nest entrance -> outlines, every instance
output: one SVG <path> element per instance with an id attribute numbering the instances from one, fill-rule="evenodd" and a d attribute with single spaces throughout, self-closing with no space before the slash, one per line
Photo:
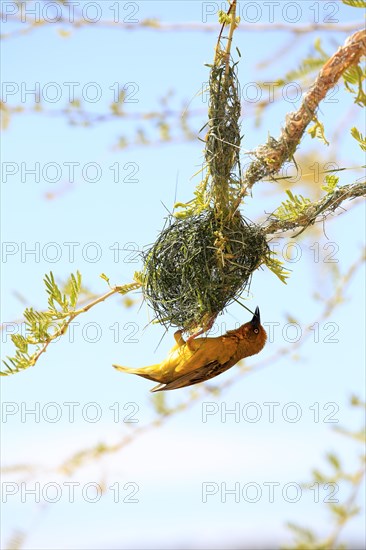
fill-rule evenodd
<path id="1" fill-rule="evenodd" d="M 258 268 L 269 251 L 265 235 L 260 226 L 247 223 L 238 212 L 228 221 L 222 222 L 216 218 L 214 212 L 210 210 L 198 215 L 176 220 L 161 232 L 156 242 L 144 256 L 144 295 L 154 311 L 158 320 L 167 326 L 175 326 L 192 331 L 210 317 L 215 317 L 222 310 L 249 285 L 253 271 Z"/>

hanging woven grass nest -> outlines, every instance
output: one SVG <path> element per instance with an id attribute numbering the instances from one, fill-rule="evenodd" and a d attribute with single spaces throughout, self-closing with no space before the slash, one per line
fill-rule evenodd
<path id="1" fill-rule="evenodd" d="M 157 240 L 144 257 L 143 285 L 145 297 L 153 309 L 159 321 L 167 326 L 176 326 L 191 332 L 205 324 L 210 318 L 214 318 L 237 297 L 241 294 L 249 284 L 252 274 L 269 254 L 269 250 L 265 236 L 260 226 L 247 223 L 238 212 L 230 220 L 223 223 L 218 220 L 213 210 L 208 210 L 199 215 L 179 220 L 175 220 L 161 232 Z"/>
<path id="2" fill-rule="evenodd" d="M 205 175 L 195 191 L 195 198 L 185 204 L 177 203 L 174 208 L 183 208 L 170 217 L 170 225 L 161 232 L 156 241 L 144 256 L 144 267 L 141 276 L 141 283 L 146 300 L 153 309 L 157 320 L 167 327 L 176 326 L 195 335 L 210 329 L 216 316 L 244 291 L 248 290 L 253 272 L 264 263 L 280 277 L 285 277 L 279 262 L 272 258 L 263 229 L 258 225 L 246 222 L 238 210 L 244 195 L 240 162 L 240 148 L 241 142 L 240 125 L 241 105 L 237 66 L 230 54 L 233 33 L 238 23 L 236 16 L 236 1 L 232 0 L 227 14 L 220 12 L 219 19 L 222 25 L 215 51 L 214 63 L 210 65 L 208 121 L 204 127 L 208 130 L 203 140 L 205 144 L 205 163 L 202 171 Z M 224 27 L 229 27 L 228 37 L 223 37 Z"/>

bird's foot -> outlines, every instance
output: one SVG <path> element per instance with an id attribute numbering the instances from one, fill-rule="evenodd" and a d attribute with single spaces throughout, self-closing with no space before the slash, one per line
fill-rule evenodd
<path id="1" fill-rule="evenodd" d="M 209 331 L 212 327 L 216 318 L 216 315 L 212 315 L 209 319 L 205 326 L 200 328 L 195 332 L 189 336 L 186 343 L 189 346 L 195 338 L 199 336 L 205 332 Z"/>
<path id="2" fill-rule="evenodd" d="M 184 345 L 186 342 L 183 337 L 182 334 L 184 332 L 183 330 L 179 330 L 174 333 L 174 338 L 177 344 L 180 346 Z"/>

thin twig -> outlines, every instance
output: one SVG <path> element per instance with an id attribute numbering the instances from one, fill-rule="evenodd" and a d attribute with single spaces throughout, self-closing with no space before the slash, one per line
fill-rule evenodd
<path id="1" fill-rule="evenodd" d="M 98 304 L 104 301 L 113 295 L 120 292 L 122 288 L 121 286 L 115 286 L 108 292 L 94 300 L 85 306 L 77 310 L 70 312 L 65 313 L 63 317 L 67 319 L 63 325 L 53 334 L 49 338 L 45 344 L 40 349 L 37 353 L 32 359 L 32 366 L 34 366 L 42 354 L 46 352 L 49 345 L 52 341 L 61 336 L 64 335 L 68 327 L 75 318 L 79 315 L 88 311 L 93 307 Z M 142 286 L 138 283 L 136 283 L 136 288 Z"/>
<path id="2" fill-rule="evenodd" d="M 336 210 L 345 200 L 352 200 L 366 195 L 366 182 L 361 182 L 342 186 L 336 189 L 331 196 L 327 195 L 318 201 L 311 203 L 306 207 L 302 211 L 295 219 L 287 220 L 283 220 L 276 217 L 275 214 L 271 216 L 268 224 L 264 228 L 265 234 L 275 234 L 279 232 L 284 232 L 298 228 L 302 228 L 302 230 L 294 236 L 297 236 L 308 227 L 316 222 L 320 215 L 322 219 Z"/>
<path id="3" fill-rule="evenodd" d="M 227 39 L 227 44 L 225 52 L 226 62 L 225 60 L 226 65 L 225 70 L 225 78 L 227 78 L 229 73 L 230 65 L 230 56 L 233 37 L 233 34 L 237 26 L 236 19 L 236 6 L 237 0 L 233 0 L 233 1 L 228 12 L 231 16 L 231 20 L 229 32 Z"/>
<path id="4" fill-rule="evenodd" d="M 41 355 L 45 353 L 50 343 L 61 336 L 65 334 L 70 324 L 77 316 L 88 311 L 93 307 L 104 301 L 113 295 L 118 293 L 125 294 L 130 291 L 135 290 L 141 287 L 141 283 L 136 281 L 127 285 L 111 287 L 111 290 L 95 299 L 86 305 L 76 310 L 73 310 L 62 313 L 58 312 L 57 315 L 56 322 L 65 320 L 53 334 L 48 334 L 46 341 L 39 342 L 37 341 L 27 342 L 33 345 L 42 345 L 32 356 L 28 356 L 28 363 L 27 368 L 35 365 L 41 356 Z M 5 371 L 0 373 L 3 376 L 7 376 L 13 373 L 12 369 L 7 368 L 10 372 Z"/>
<path id="5" fill-rule="evenodd" d="M 93 28 L 105 28 L 128 31 L 143 31 L 145 30 L 161 32 L 183 32 L 187 31 L 194 32 L 217 32 L 219 26 L 215 24 L 188 22 L 177 23 L 163 22 L 156 19 L 146 19 L 136 23 L 131 23 L 117 22 L 110 20 L 102 20 L 92 24 Z M 315 23 L 307 25 L 297 25 L 282 23 L 256 23 L 255 25 L 250 23 L 243 23 L 240 25 L 239 32 L 255 32 L 264 31 L 287 32 L 296 35 L 325 31 L 334 33 L 335 32 L 349 33 L 355 31 L 360 25 L 359 21 L 341 25 Z M 52 25 L 45 20 L 40 21 L 1 35 L 1 39 L 7 39 L 28 34 L 38 28 Z M 66 26 L 76 30 L 92 25 L 84 18 L 79 18 L 71 21 L 66 17 L 61 17 L 58 22 L 61 29 Z M 24 22 L 22 22 L 20 15 L 1 14 L 6 21 L 18 22 L 24 26 Z M 53 28 L 56 25 L 52 23 Z"/>

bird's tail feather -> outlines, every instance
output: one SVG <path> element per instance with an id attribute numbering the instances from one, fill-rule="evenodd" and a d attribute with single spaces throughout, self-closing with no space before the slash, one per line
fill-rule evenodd
<path id="1" fill-rule="evenodd" d="M 165 383 L 159 383 L 159 384 L 153 387 L 150 391 L 153 392 L 163 391 L 165 389 L 166 385 Z"/>
<path id="2" fill-rule="evenodd" d="M 135 374 L 145 378 L 149 380 L 155 381 L 159 381 L 160 380 L 156 380 L 156 378 L 145 371 L 145 368 L 136 369 L 118 365 L 114 364 L 113 363 L 113 367 L 118 370 L 124 372 L 132 374 Z M 151 367 L 152 371 L 157 365 L 152 365 Z"/>
<path id="3" fill-rule="evenodd" d="M 115 364 L 111 365 L 116 369 L 121 371 L 124 372 L 131 373 L 135 373 L 135 370 L 137 369 L 130 368 L 128 367 Z"/>

